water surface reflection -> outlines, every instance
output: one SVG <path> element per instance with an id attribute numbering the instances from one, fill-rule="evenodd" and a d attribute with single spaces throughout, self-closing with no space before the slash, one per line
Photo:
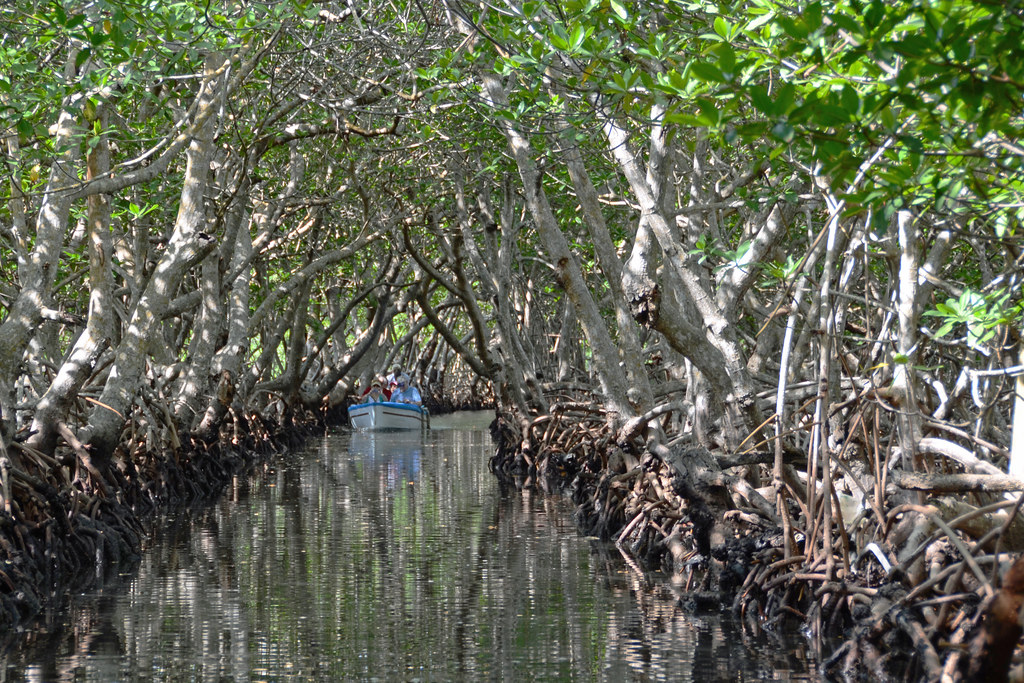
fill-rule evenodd
<path id="1" fill-rule="evenodd" d="M 789 646 L 748 640 L 730 618 L 681 615 L 667 582 L 631 572 L 614 552 L 577 534 L 565 499 L 502 488 L 485 467 L 491 448 L 484 415 L 438 417 L 427 434 L 339 434 L 325 437 L 306 451 L 238 485 L 221 504 L 171 520 L 158 531 L 137 572 L 122 584 L 79 597 L 53 627 L 33 634 L 23 648 L 5 657 L 6 680 L 75 681 L 604 680 L 807 680 L 808 665 L 798 641 Z"/>

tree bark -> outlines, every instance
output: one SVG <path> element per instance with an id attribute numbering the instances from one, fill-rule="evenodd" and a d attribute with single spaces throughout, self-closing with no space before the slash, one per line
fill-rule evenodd
<path id="1" fill-rule="evenodd" d="M 80 146 L 77 137 L 81 134 L 74 111 L 81 104 L 81 95 L 74 95 L 64 102 L 55 127 L 53 147 L 58 153 L 54 158 L 38 215 L 32 249 L 19 264 L 18 275 L 21 287 L 17 297 L 8 309 L 8 315 L 0 326 L 0 437 L 10 440 L 16 428 L 16 380 L 21 374 L 26 351 L 43 321 L 43 309 L 49 307 L 70 210 L 71 202 L 65 191 L 77 176 L 76 166 L 80 157 Z M 20 189 L 14 196 L 14 203 L 19 202 Z M 69 59 L 69 68 L 74 64 Z"/>
<path id="2" fill-rule="evenodd" d="M 627 380 L 632 390 L 630 397 L 638 413 L 649 410 L 654 402 L 652 389 L 644 367 L 642 349 L 635 321 L 629 308 L 623 286 L 623 269 L 602 212 L 597 191 L 585 166 L 579 150 L 573 139 L 574 128 L 569 127 L 563 133 L 562 157 L 566 164 L 601 269 L 606 276 L 615 312 L 620 361 L 625 369 Z M 651 157 L 655 156 L 664 149 L 660 126 L 652 136 Z"/>
<path id="3" fill-rule="evenodd" d="M 1020 479 L 1024 479 L 1024 369 L 1018 369 L 1014 384 L 1014 397 L 1012 413 L 1011 455 L 1009 461 L 1009 474 Z M 1018 365 L 1024 368 L 1024 339 L 1018 343 Z"/>
<path id="4" fill-rule="evenodd" d="M 65 420 L 67 413 L 79 390 L 89 378 L 101 353 L 108 348 L 116 320 L 113 309 L 110 226 L 110 205 L 105 195 L 93 194 L 87 198 L 87 244 L 89 263 L 89 302 L 86 328 L 79 336 L 51 384 L 36 406 L 31 426 L 30 446 L 50 455 L 56 448 L 59 424 Z M 105 174 L 110 168 L 109 146 L 106 135 L 106 118 L 104 109 L 99 119 L 103 132 L 87 157 L 87 179 Z"/>
<path id="5" fill-rule="evenodd" d="M 498 246 L 496 236 L 499 226 L 495 224 L 484 225 L 485 244 L 495 268 L 489 267 L 476 248 L 468 210 L 465 201 L 464 183 L 460 177 L 456 184 L 456 207 L 461 239 L 452 240 L 452 268 L 456 277 L 457 295 L 464 300 L 475 332 L 481 334 L 487 327 L 475 298 L 475 294 L 462 264 L 462 252 L 468 252 L 481 282 L 487 283 L 486 296 L 493 303 L 497 325 L 491 331 L 492 339 L 484 344 L 477 343 L 481 354 L 488 353 L 493 368 L 496 362 L 503 381 L 511 382 L 512 393 L 523 396 L 523 405 L 531 404 L 543 412 L 547 411 L 547 403 L 537 381 L 538 360 L 530 342 L 521 333 L 524 326 L 517 320 L 511 294 L 519 289 L 513 278 L 511 255 L 515 248 L 515 232 L 511 226 L 501 225 L 502 241 Z M 509 356 L 513 362 L 503 361 L 501 356 Z M 485 190 L 480 189 L 477 196 L 485 196 Z M 491 345 L 498 353 L 489 352 Z"/>
<path id="6" fill-rule="evenodd" d="M 687 268 L 684 249 L 664 215 L 656 194 L 630 147 L 628 133 L 605 111 L 604 128 L 609 148 L 628 182 L 642 211 L 640 236 L 644 221 L 648 222 L 664 257 L 670 283 L 674 280 L 679 283 L 678 287 L 673 286 L 670 292 L 679 296 L 686 308 L 693 307 L 699 314 L 702 334 L 698 335 L 694 325 L 688 323 L 683 311 L 666 305 L 668 292 L 662 291 L 662 303 L 657 327 L 681 354 L 691 359 L 709 379 L 713 391 L 722 396 L 730 416 L 731 427 L 726 434 L 727 447 L 734 448 L 761 423 L 756 403 L 754 387 L 746 367 L 745 359 L 727 317 L 717 305 L 711 293 L 702 287 L 697 276 Z"/>
<path id="7" fill-rule="evenodd" d="M 922 436 L 921 417 L 916 398 L 917 393 L 915 365 L 918 357 L 918 340 L 917 325 L 919 310 L 917 306 L 918 288 L 918 273 L 920 262 L 920 231 L 917 218 L 907 210 L 897 212 L 896 220 L 900 250 L 898 301 L 898 318 L 897 357 L 893 357 L 893 391 L 899 411 L 897 419 L 899 443 L 905 462 L 916 468 L 918 444 Z"/>
<path id="8" fill-rule="evenodd" d="M 218 378 L 218 385 L 227 381 L 234 391 L 241 373 L 243 356 L 249 350 L 249 340 L 246 332 L 248 323 L 251 276 L 251 270 L 247 265 L 252 255 L 252 239 L 247 224 L 244 229 L 236 229 L 232 248 L 222 251 L 221 259 L 230 254 L 230 271 L 235 277 L 230 283 L 227 300 L 226 341 L 216 352 L 210 364 L 210 374 Z M 195 431 L 202 438 L 209 439 L 234 401 L 222 401 L 223 395 L 214 393 L 210 398 Z M 240 205 L 233 213 L 238 214 L 228 220 L 237 221 L 239 228 L 246 224 L 245 210 Z"/>
<path id="9" fill-rule="evenodd" d="M 196 116 L 204 121 L 187 151 L 187 165 L 177 218 L 168 244 L 142 294 L 125 333 L 116 351 L 114 364 L 97 404 L 90 414 L 84 442 L 90 447 L 100 471 L 108 464 L 130 411 L 151 349 L 159 336 L 159 324 L 172 296 L 181 283 L 186 272 L 215 248 L 217 242 L 205 232 L 206 220 L 204 201 L 213 146 L 214 119 L 209 110 L 218 108 L 223 79 L 218 75 L 223 56 L 211 55 L 207 58 L 206 75 L 201 88 Z"/>
<path id="10" fill-rule="evenodd" d="M 602 393 L 612 425 L 616 427 L 621 420 L 634 416 L 635 412 L 627 398 L 628 381 L 618 362 L 618 354 L 598 309 L 584 280 L 578 264 L 567 243 L 543 190 L 543 179 L 533 159 L 533 153 L 526 138 L 510 120 L 501 117 L 501 125 L 520 173 L 527 204 L 546 249 L 555 264 L 558 279 L 575 309 L 590 346 Z M 488 74 L 482 76 L 485 92 L 491 106 L 497 109 L 507 107 L 507 98 L 503 87 L 496 76 Z"/>

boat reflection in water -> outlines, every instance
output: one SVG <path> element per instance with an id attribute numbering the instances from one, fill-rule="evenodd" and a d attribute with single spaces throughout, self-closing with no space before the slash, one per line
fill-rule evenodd
<path id="1" fill-rule="evenodd" d="M 349 444 L 349 453 L 364 464 L 367 468 L 386 470 L 387 486 L 391 489 L 418 480 L 423 450 L 423 433 L 414 430 L 385 432 L 356 430 L 351 433 Z"/>

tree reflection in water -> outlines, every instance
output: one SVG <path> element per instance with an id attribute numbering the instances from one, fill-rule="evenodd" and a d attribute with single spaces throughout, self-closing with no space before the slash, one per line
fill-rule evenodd
<path id="1" fill-rule="evenodd" d="M 485 466 L 491 450 L 486 416 L 437 417 L 430 432 L 381 434 L 341 433 L 327 437 L 310 449 L 238 484 L 221 504 L 161 524 L 135 574 L 74 600 L 71 607 L 5 657 L 7 678 L 52 681 L 180 681 L 481 680 L 810 680 L 816 677 L 801 642 L 759 641 L 745 635 L 730 617 L 682 615 L 670 585 L 658 576 L 642 576 L 626 567 L 614 549 L 577 535 L 566 499 L 502 487 Z"/>

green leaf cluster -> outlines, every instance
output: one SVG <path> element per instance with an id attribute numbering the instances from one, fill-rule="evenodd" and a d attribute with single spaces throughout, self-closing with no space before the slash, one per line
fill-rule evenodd
<path id="1" fill-rule="evenodd" d="M 1019 295 L 1004 286 L 991 292 L 981 293 L 965 288 L 958 298 L 949 298 L 937 304 L 933 310 L 926 311 L 923 315 L 938 318 L 942 323 L 934 333 L 935 338 L 944 337 L 961 325 L 966 326 L 966 341 L 969 347 L 988 355 L 985 345 L 992 340 L 999 328 L 1008 324 L 1021 325 L 1024 321 L 1024 306 L 1019 299 Z"/>

